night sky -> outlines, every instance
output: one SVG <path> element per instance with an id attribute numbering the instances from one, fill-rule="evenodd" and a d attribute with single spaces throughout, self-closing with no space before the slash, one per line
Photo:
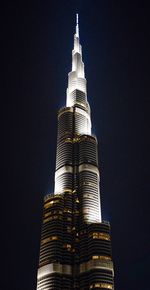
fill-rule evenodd
<path id="1" fill-rule="evenodd" d="M 57 112 L 59 108 L 65 105 L 67 82 L 67 75 L 71 68 L 71 51 L 73 47 L 73 37 L 75 30 L 75 13 L 79 12 L 80 33 L 86 76 L 88 83 L 88 98 L 92 113 L 93 133 L 97 135 L 99 143 L 99 161 L 101 173 L 101 194 L 103 219 L 110 221 L 112 230 L 112 248 L 115 271 L 115 290 L 150 290 L 149 278 L 150 262 L 150 206 L 148 173 L 149 169 L 149 150 L 148 141 L 149 137 L 148 102 L 150 94 L 149 83 L 150 72 L 149 17 L 149 10 L 144 1 L 103 1 L 97 0 L 73 1 L 9 1 L 5 0 L 5 5 L 1 6 L 2 26 L 1 40 L 3 48 L 2 58 L 4 62 L 3 77 L 3 91 L 1 95 L 2 117 L 1 143 L 3 147 L 1 151 L 2 168 L 4 173 L 1 184 L 1 212 L 2 216 L 1 237 L 1 290 L 35 290 L 40 240 L 43 195 L 53 191 L 57 126 Z"/>

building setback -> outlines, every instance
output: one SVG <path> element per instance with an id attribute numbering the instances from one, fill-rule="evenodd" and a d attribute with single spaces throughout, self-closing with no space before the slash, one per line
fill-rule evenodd
<path id="1" fill-rule="evenodd" d="M 43 220 L 42 227 L 40 251 L 39 265 L 37 277 L 37 290 L 64 289 L 64 290 L 81 289 L 114 289 L 114 274 L 111 251 L 111 247 L 110 226 L 108 222 L 102 220 L 101 214 L 100 195 L 100 175 L 98 165 L 98 159 L 97 140 L 96 136 L 91 133 L 91 118 L 90 107 L 87 99 L 86 80 L 84 70 L 84 64 L 82 60 L 82 49 L 79 39 L 79 35 L 78 14 L 76 17 L 76 32 L 74 36 L 74 47 L 72 53 L 72 69 L 68 76 L 68 86 L 67 91 L 66 106 L 60 109 L 58 113 L 58 128 L 56 158 L 55 185 L 54 193 L 46 195 L 44 199 Z"/>

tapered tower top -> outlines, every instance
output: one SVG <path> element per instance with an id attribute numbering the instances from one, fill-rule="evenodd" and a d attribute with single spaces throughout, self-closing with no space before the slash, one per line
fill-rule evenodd
<path id="1" fill-rule="evenodd" d="M 79 27 L 78 16 L 78 12 L 76 15 L 76 36 L 79 37 Z"/>
<path id="2" fill-rule="evenodd" d="M 80 43 L 79 36 L 79 18 L 77 13 L 76 16 L 76 28 L 74 36 L 74 46 L 72 52 L 72 69 L 70 73 L 68 75 L 68 81 L 67 96 L 67 100 L 66 104 L 68 107 L 71 106 L 75 105 L 77 98 L 76 92 L 77 90 L 82 92 L 84 95 L 84 97 L 85 101 L 87 97 L 86 84 L 85 73 L 84 68 L 84 64 L 82 58 L 82 47 Z"/>

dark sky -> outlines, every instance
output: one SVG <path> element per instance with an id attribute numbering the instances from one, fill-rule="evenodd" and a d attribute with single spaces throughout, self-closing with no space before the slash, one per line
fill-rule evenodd
<path id="1" fill-rule="evenodd" d="M 148 141 L 149 137 L 148 102 L 150 94 L 149 86 L 150 68 L 149 54 L 150 50 L 149 10 L 144 1 L 88 1 L 49 1 L 6 1 L 1 11 L 3 17 L 1 38 L 3 49 L 2 59 L 4 63 L 3 78 L 3 91 L 1 95 L 2 115 L 2 131 L 1 142 L 4 146 L 1 152 L 1 157 L 4 174 L 1 185 L 1 211 L 2 215 L 1 238 L 1 290 L 36 290 L 36 271 L 38 262 L 43 195 L 53 191 L 53 186 L 57 124 L 57 110 L 65 104 L 67 81 L 67 75 L 71 68 L 71 52 L 73 45 L 73 35 L 75 31 L 75 13 L 79 12 L 80 36 L 83 49 L 83 56 L 88 84 L 88 99 L 90 103 L 92 112 L 93 132 L 99 140 L 99 159 L 101 174 L 101 194 L 103 218 L 111 222 L 112 230 L 112 247 L 115 270 L 115 290 L 149 290 L 150 248 L 150 206 L 148 173 L 149 169 L 149 150 Z"/>

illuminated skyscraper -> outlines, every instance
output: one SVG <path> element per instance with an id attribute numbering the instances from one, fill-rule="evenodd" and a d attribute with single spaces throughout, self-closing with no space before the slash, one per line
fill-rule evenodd
<path id="1" fill-rule="evenodd" d="M 57 147 L 56 160 L 55 183 L 54 193 L 46 195 L 44 199 L 43 221 L 40 251 L 39 266 L 37 278 L 37 290 L 63 289 L 65 290 L 78 289 L 114 289 L 114 274 L 111 253 L 111 249 L 110 226 L 108 222 L 102 222 L 100 200 L 100 189 L 99 185 L 100 179 L 98 164 L 97 139 L 91 132 L 91 120 L 90 107 L 87 98 L 86 81 L 84 69 L 84 64 L 82 60 L 82 49 L 79 39 L 79 35 L 78 14 L 76 20 L 76 32 L 74 36 L 74 48 L 72 52 L 72 69 L 68 76 L 68 82 L 66 106 L 60 109 L 58 113 L 58 124 Z"/>

